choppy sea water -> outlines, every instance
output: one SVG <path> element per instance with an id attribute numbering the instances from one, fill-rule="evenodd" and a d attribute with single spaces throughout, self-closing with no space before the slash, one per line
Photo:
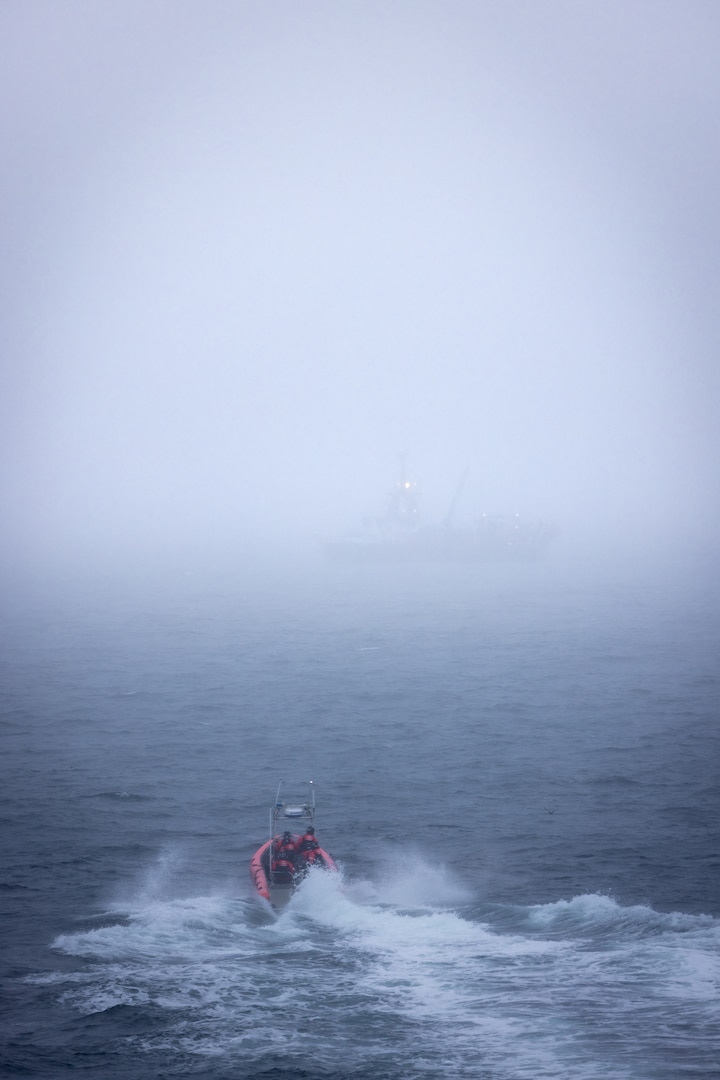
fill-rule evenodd
<path id="1" fill-rule="evenodd" d="M 3 1076 L 304 1080 L 509 1080 L 531 1078 L 662 1080 L 717 1077 L 720 1049 L 719 698 L 720 619 L 716 586 L 679 574 L 587 573 L 537 566 L 327 569 L 256 574 L 166 571 L 149 579 L 129 573 L 9 589 L 3 620 L 2 804 L 4 968 Z M 343 866 L 341 878 L 314 872 L 279 918 L 253 899 L 247 865 L 265 835 L 277 781 L 316 781 L 319 838 Z"/>

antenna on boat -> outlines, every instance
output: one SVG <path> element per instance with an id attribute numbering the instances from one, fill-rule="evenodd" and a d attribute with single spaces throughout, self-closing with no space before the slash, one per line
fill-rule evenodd
<path id="1" fill-rule="evenodd" d="M 269 828 L 271 847 L 275 831 L 274 827 L 275 823 L 275 816 L 277 812 L 282 805 L 280 798 L 280 794 L 282 785 L 282 781 L 279 781 L 275 799 L 274 807 L 270 809 L 269 815 L 270 823 L 270 830 Z"/>
<path id="2" fill-rule="evenodd" d="M 314 781 L 309 779 L 308 784 L 310 791 L 311 796 L 310 805 L 314 813 L 315 807 L 315 796 Z"/>

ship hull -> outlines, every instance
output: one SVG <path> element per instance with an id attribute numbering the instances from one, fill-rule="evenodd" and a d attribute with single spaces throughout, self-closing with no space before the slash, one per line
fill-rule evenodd
<path id="1" fill-rule="evenodd" d="M 422 532 L 406 536 L 382 538 L 355 536 L 333 541 L 325 545 L 326 556 L 331 562 L 348 563 L 403 563 L 407 562 L 446 563 L 516 562 L 536 560 L 544 555 L 550 539 L 549 531 L 539 526 L 531 529 L 512 528 L 491 530 L 485 533 L 459 532 Z"/>

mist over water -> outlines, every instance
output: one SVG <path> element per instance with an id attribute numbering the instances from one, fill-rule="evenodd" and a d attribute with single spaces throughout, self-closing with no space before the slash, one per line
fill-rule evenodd
<path id="1" fill-rule="evenodd" d="M 199 559 L 317 543 L 378 512 L 404 452 L 428 521 L 443 520 L 460 476 L 468 469 L 458 522 L 486 513 L 515 513 L 553 521 L 572 550 L 715 551 L 717 540 L 717 350 L 718 154 L 714 132 L 719 86 L 714 46 L 720 17 L 713 4 L 634 0 L 625 4 L 402 2 L 387 4 L 176 2 L 64 3 L 4 4 L 0 19 L 0 123 L 6 162 L 0 189 L 4 213 L 2 450 L 6 557 L 10 562 Z"/>
<path id="2" fill-rule="evenodd" d="M 3 259 L 0 271 L 0 741 L 4 1023 L 0 1067 L 3 1076 L 233 1080 L 711 1080 L 720 1054 L 718 894 L 718 390 L 719 7 L 701 0 L 409 2 L 37 1 L 0 6 L 0 195 Z M 539 559 L 332 564 L 322 547 L 375 518 L 400 478 L 416 481 L 423 525 L 440 526 L 451 511 L 458 536 L 484 513 L 547 523 L 553 540 Z M 312 874 L 279 918 L 253 896 L 247 862 L 262 841 L 278 780 L 299 783 L 316 781 L 319 833 L 343 874 Z"/>

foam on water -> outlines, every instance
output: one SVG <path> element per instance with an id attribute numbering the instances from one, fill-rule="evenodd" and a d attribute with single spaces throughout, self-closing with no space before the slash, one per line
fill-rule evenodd
<path id="1" fill-rule="evenodd" d="M 492 1068 L 493 1077 L 542 1077 L 593 1078 L 610 1066 L 614 1078 L 643 1076 L 639 1063 L 665 1025 L 681 1020 L 702 1040 L 717 1017 L 716 996 L 720 967 L 718 922 L 708 917 L 662 915 L 646 907 L 623 907 L 607 897 L 588 895 L 523 910 L 524 932 L 504 932 L 456 907 L 426 902 L 434 889 L 432 872 L 425 886 L 408 878 L 405 891 L 388 878 L 355 886 L 339 876 L 314 870 L 280 916 L 269 916 L 257 905 L 218 895 L 154 901 L 138 895 L 133 909 L 105 925 L 57 937 L 54 948 L 90 963 L 72 975 L 64 974 L 65 1000 L 87 1016 L 122 1006 L 173 1011 L 177 1017 L 159 1038 L 145 1033 L 136 1043 L 145 1052 L 241 1055 L 243 1062 L 265 1060 L 269 1047 L 298 1062 L 309 1054 L 329 1076 L 339 1053 L 348 1064 L 384 1060 L 390 1046 L 412 1055 L 414 1075 L 476 1077 L 480 1068 Z M 415 858 L 413 873 L 422 877 L 426 868 Z M 319 1023 L 323 1033 L 320 1047 L 312 1044 Z M 627 1000 L 627 983 L 633 983 L 633 1000 Z"/>
<path id="2" fill-rule="evenodd" d="M 376 881 L 365 880 L 354 883 L 352 887 L 357 898 L 409 908 L 436 905 L 448 906 L 468 903 L 473 897 L 472 891 L 443 863 L 429 860 L 413 847 L 394 848 L 386 847 L 376 854 Z"/>

